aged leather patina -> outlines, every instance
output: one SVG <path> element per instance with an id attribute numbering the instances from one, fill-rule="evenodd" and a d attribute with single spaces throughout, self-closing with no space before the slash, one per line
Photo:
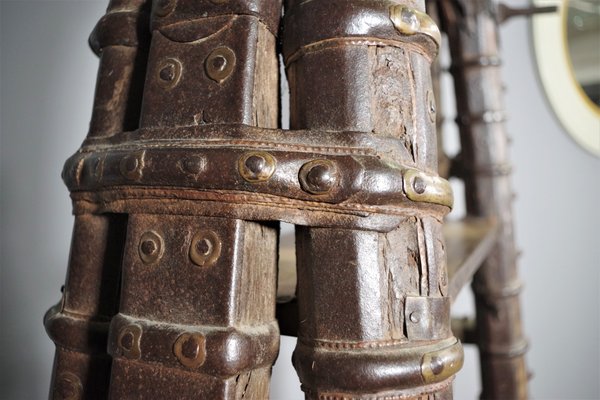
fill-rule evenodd
<path id="1" fill-rule="evenodd" d="M 67 278 L 61 302 L 47 313 L 44 324 L 57 347 L 50 396 L 58 399 L 145 398 L 268 399 L 271 368 L 278 354 L 280 332 L 298 336 L 293 361 L 308 399 L 451 399 L 452 381 L 464 362 L 461 342 L 452 334 L 450 322 L 451 297 L 442 224 L 454 201 L 449 182 L 438 174 L 437 117 L 431 74 L 442 36 L 420 0 L 246 0 L 112 0 L 89 40 L 101 60 L 90 132 L 81 147 L 67 162 L 62 176 L 72 195 L 75 224 Z M 498 349 L 515 350 L 521 340 L 495 342 L 496 320 L 485 309 L 491 298 L 514 301 L 494 277 L 512 269 L 494 265 L 494 255 L 475 279 L 483 361 L 495 379 L 508 373 L 504 366 L 524 372 L 522 358 L 508 357 Z M 504 193 L 507 183 L 478 172 L 493 165 L 473 154 L 474 118 L 461 119 L 464 155 L 474 162 L 461 164 L 473 193 L 468 206 L 483 217 L 506 216 L 485 249 L 510 241 L 510 216 L 502 209 L 503 197 L 479 198 Z M 279 221 L 296 224 L 297 287 L 294 296 L 276 307 Z M 279 130 L 279 48 L 290 86 L 290 130 Z M 467 64 L 473 55 L 453 46 L 455 59 Z M 439 6 L 442 22 L 452 27 L 446 8 Z M 483 395 L 493 397 L 502 392 L 492 388 Z M 477 115 L 471 107 L 459 115 Z"/>

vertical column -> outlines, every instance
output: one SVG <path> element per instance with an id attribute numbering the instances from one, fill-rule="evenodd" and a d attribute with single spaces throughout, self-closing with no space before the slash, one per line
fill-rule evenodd
<path id="1" fill-rule="evenodd" d="M 50 394 L 50 398 L 59 399 L 85 398 L 106 398 L 112 360 L 106 350 L 109 322 L 118 310 L 120 268 L 127 221 L 126 216 L 81 214 L 75 217 L 69 265 L 61 302 L 49 310 L 45 317 L 45 325 L 49 335 L 57 345 Z M 145 56 L 149 43 L 149 0 L 111 0 L 106 13 L 98 23 L 90 38 L 90 44 L 100 59 L 95 97 L 88 139 L 110 136 L 136 127 L 139 120 L 141 87 L 144 78 Z M 97 163 L 95 170 L 84 170 L 82 158 L 77 167 L 79 173 L 96 176 L 101 165 Z"/>
<path id="2" fill-rule="evenodd" d="M 508 162 L 508 139 L 504 124 L 504 105 L 500 67 L 498 27 L 492 2 L 487 1 L 460 1 L 465 14 L 463 22 L 458 20 L 456 11 L 448 5 L 444 6 L 452 58 L 452 71 L 456 87 L 458 121 L 461 138 L 461 166 L 465 184 L 468 214 L 496 218 L 499 224 L 500 234 L 494 249 L 474 278 L 473 287 L 476 299 L 478 342 L 480 353 L 483 386 L 482 399 L 523 399 L 527 397 L 527 374 L 524 355 L 528 345 L 522 330 L 519 296 L 521 287 L 516 266 L 516 254 L 511 205 L 513 196 L 510 179 L 510 166 Z"/>
<path id="3" fill-rule="evenodd" d="M 62 299 L 58 305 L 49 310 L 45 317 L 45 323 L 48 334 L 57 345 L 50 394 L 51 399 L 106 398 L 110 374 L 111 360 L 106 351 L 109 322 L 118 310 L 119 283 L 121 258 L 125 237 L 126 217 L 117 215 L 96 215 L 84 214 L 76 216 L 74 228 L 67 276 Z"/>
<path id="4" fill-rule="evenodd" d="M 224 218 L 199 217 L 205 204 L 189 204 L 190 215 L 157 215 L 149 207 L 130 215 L 124 263 L 119 313 L 111 322 L 109 349 L 114 358 L 109 396 L 114 398 L 217 399 L 268 398 L 271 366 L 278 352 L 279 334 L 275 318 L 277 225 Z M 143 97 L 140 128 L 168 134 L 170 128 L 186 126 L 239 124 L 276 128 L 278 112 L 278 81 L 275 36 L 277 31 L 281 4 L 276 1 L 156 0 L 152 12 L 152 38 Z M 266 161 L 259 152 L 245 161 L 248 168 L 259 169 Z M 190 159 L 188 165 L 201 171 L 206 160 Z"/>
<path id="5" fill-rule="evenodd" d="M 451 381 L 462 364 L 462 348 L 450 332 L 446 269 L 440 215 L 432 209 L 418 211 L 407 205 L 403 222 L 390 233 L 313 227 L 297 227 L 299 338 L 294 355 L 294 363 L 308 399 L 369 398 L 452 398 Z M 423 11 L 424 5 L 421 1 L 391 1 L 289 0 L 286 4 L 283 47 L 291 95 L 291 128 L 368 132 L 401 146 L 402 157 L 395 162 L 437 175 L 435 124 L 435 106 L 431 89 L 430 65 L 439 45 L 439 31 Z M 335 170 L 322 163 L 307 174 L 316 185 L 322 184 L 324 190 L 335 185 Z M 410 182 L 418 191 L 421 181 L 415 179 Z"/>
<path id="6" fill-rule="evenodd" d="M 100 57 L 100 61 L 92 115 L 88 138 L 99 138 L 137 129 L 139 121 L 141 102 L 150 38 L 149 24 L 151 0 L 111 0 L 106 15 L 101 18 L 91 35 L 89 42 L 93 50 Z"/>
<path id="7" fill-rule="evenodd" d="M 120 311 L 111 324 L 109 351 L 114 356 L 110 392 L 111 398 L 148 398 L 154 396 L 166 399 L 210 398 L 215 399 L 267 398 L 271 366 L 278 352 L 278 333 L 274 315 L 275 299 L 276 227 L 232 219 L 136 214 L 130 216 L 124 261 Z"/>

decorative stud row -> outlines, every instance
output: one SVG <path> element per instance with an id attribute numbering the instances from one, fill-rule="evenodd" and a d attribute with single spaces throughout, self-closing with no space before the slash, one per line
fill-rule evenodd
<path id="1" fill-rule="evenodd" d="M 236 57 L 233 50 L 226 46 L 222 46 L 213 50 L 207 57 L 204 63 L 205 71 L 208 77 L 219 84 L 223 83 L 233 72 L 236 64 Z M 157 69 L 157 82 L 165 89 L 172 89 L 178 85 L 183 74 L 184 66 L 180 60 L 172 57 L 168 57 L 161 62 Z"/>
<path id="2" fill-rule="evenodd" d="M 249 332 L 242 328 L 236 328 L 171 325 L 165 322 L 155 322 L 147 320 L 138 320 L 119 313 L 112 319 L 109 342 L 109 352 L 114 357 L 123 357 L 127 359 L 163 363 L 169 366 L 182 368 L 221 377 L 234 376 L 245 370 L 271 364 L 276 358 L 279 344 L 277 322 L 253 327 Z"/>
<path id="3" fill-rule="evenodd" d="M 230 191 L 232 196 L 243 193 L 324 203 L 367 206 L 400 206 L 407 201 L 452 206 L 452 191 L 447 180 L 414 168 L 392 165 L 375 156 L 367 155 L 333 155 L 302 151 L 267 151 L 230 147 L 179 148 L 168 144 L 146 144 L 147 148 L 128 151 L 117 149 L 113 151 L 77 154 L 66 163 L 64 174 L 64 179 L 71 191 L 84 191 L 123 186 L 192 188 L 203 191 L 220 190 Z"/>
<path id="4" fill-rule="evenodd" d="M 214 265 L 221 255 L 222 242 L 218 235 L 212 230 L 201 230 L 193 236 L 189 249 L 189 258 L 196 266 L 207 267 Z M 144 264 L 153 264 L 161 259 L 165 251 L 165 246 L 164 241 L 160 234 L 155 231 L 152 230 L 144 232 L 139 240 L 138 249 L 139 256 Z"/>

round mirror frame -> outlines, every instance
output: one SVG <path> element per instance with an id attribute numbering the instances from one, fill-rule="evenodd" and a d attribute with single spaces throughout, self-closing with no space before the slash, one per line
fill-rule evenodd
<path id="1" fill-rule="evenodd" d="M 566 26 L 567 0 L 531 0 L 534 5 L 539 7 L 548 6 L 558 6 L 558 12 L 537 15 L 532 18 L 531 27 L 534 47 L 534 51 L 540 79 L 549 102 L 562 125 L 574 140 L 582 147 L 596 156 L 600 158 L 600 108 L 592 102 L 575 79 L 566 42 Z"/>

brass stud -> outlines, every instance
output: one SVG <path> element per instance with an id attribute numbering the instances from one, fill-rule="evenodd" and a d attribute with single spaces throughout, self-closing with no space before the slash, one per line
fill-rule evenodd
<path id="1" fill-rule="evenodd" d="M 460 370 L 463 364 L 463 360 L 464 356 L 462 346 L 459 342 L 455 342 L 454 344 L 448 347 L 428 353 L 424 354 L 421 361 L 421 373 L 425 383 L 430 383 L 439 382 L 450 377 Z"/>
<path id="2" fill-rule="evenodd" d="M 248 152 L 241 156 L 238 161 L 238 170 L 240 174 L 246 181 L 254 183 L 268 180 L 274 173 L 276 166 L 276 160 L 272 155 L 266 152 Z"/>
<path id="3" fill-rule="evenodd" d="M 221 241 L 215 232 L 210 230 L 203 230 L 196 233 L 192 239 L 189 252 L 190 258 L 195 265 L 207 267 L 213 265 L 219 257 L 221 253 L 222 244 Z"/>
<path id="4" fill-rule="evenodd" d="M 69 372 L 65 372 L 58 376 L 54 390 L 54 398 L 62 400 L 77 400 L 82 398 L 83 386 L 79 377 L 74 374 Z"/>
<path id="5" fill-rule="evenodd" d="M 441 43 L 441 34 L 436 24 L 427 14 L 403 5 L 394 5 L 390 7 L 390 18 L 396 30 L 405 35 L 424 34 L 430 37 L 436 44 L 439 47 Z"/>
<path id="6" fill-rule="evenodd" d="M 436 175 L 430 175 L 422 171 L 411 169 L 407 169 L 403 171 L 403 189 L 408 199 L 415 202 L 423 202 L 442 205 L 452 208 L 453 202 L 453 198 L 452 189 L 448 181 Z"/>
<path id="7" fill-rule="evenodd" d="M 129 325 L 123 328 L 122 328 L 118 337 L 118 346 L 122 353 L 125 357 L 135 359 L 139 359 L 141 355 L 140 343 L 142 332 L 142 328 L 137 325 Z"/>
<path id="8" fill-rule="evenodd" d="M 428 91 L 427 93 L 428 113 L 431 122 L 435 124 L 436 118 L 436 106 L 435 99 L 434 95 L 432 91 Z"/>
<path id="9" fill-rule="evenodd" d="M 139 255 L 142 261 L 146 264 L 154 263 L 161 258 L 164 252 L 164 242 L 162 238 L 159 234 L 154 231 L 148 231 L 143 234 L 140 239 L 138 249 Z"/>
<path id="10" fill-rule="evenodd" d="M 409 317 L 410 321 L 413 323 L 419 323 L 420 321 L 420 317 L 419 313 L 415 312 L 412 312 Z"/>
<path id="11" fill-rule="evenodd" d="M 200 367 L 204 362 L 206 358 L 206 340 L 204 336 L 199 334 L 184 333 L 178 337 L 173 347 L 173 351 L 179 361 L 183 366 L 194 369 Z"/>
<path id="12" fill-rule="evenodd" d="M 209 78 L 219 83 L 221 83 L 227 79 L 232 73 L 236 64 L 236 56 L 231 48 L 223 46 L 213 50 L 205 60 L 205 69 Z"/>
<path id="13" fill-rule="evenodd" d="M 139 152 L 135 153 L 129 154 L 122 158 L 120 164 L 120 171 L 122 175 L 126 178 L 130 180 L 138 180 L 142 177 L 144 165 L 144 158 L 145 152 Z"/>
<path id="14" fill-rule="evenodd" d="M 155 0 L 154 3 L 154 14 L 159 17 L 164 17 L 170 14 L 174 9 L 178 1 L 174 0 Z"/>
<path id="15" fill-rule="evenodd" d="M 423 194 L 426 190 L 427 189 L 427 185 L 425 181 L 419 176 L 416 176 L 413 180 L 412 185 L 415 192 L 415 193 L 419 194 Z"/>
<path id="16" fill-rule="evenodd" d="M 434 375 L 439 375 L 443 370 L 444 368 L 444 364 L 443 359 L 437 356 L 433 356 L 431 359 L 430 368 Z"/>
<path id="17" fill-rule="evenodd" d="M 188 174 L 197 175 L 204 171 L 206 167 L 206 161 L 203 157 L 199 156 L 190 156 L 183 159 L 179 162 L 179 166 L 182 171 Z"/>
<path id="18" fill-rule="evenodd" d="M 157 69 L 158 73 L 158 82 L 165 88 L 169 89 L 177 85 L 181 78 L 183 69 L 182 65 L 180 61 L 174 58 L 167 58 L 160 63 Z"/>
<path id="19" fill-rule="evenodd" d="M 299 177 L 302 188 L 307 192 L 313 194 L 324 194 L 332 190 L 336 184 L 339 178 L 337 169 L 334 163 L 328 160 L 313 160 L 303 165 L 300 170 Z"/>

